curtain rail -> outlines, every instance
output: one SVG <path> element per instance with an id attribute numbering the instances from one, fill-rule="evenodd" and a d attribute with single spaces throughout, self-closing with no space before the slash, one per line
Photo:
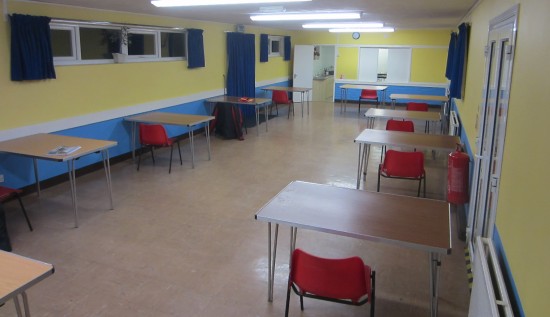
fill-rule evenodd
<path id="1" fill-rule="evenodd" d="M 184 30 L 187 28 L 181 27 L 167 27 L 151 25 L 136 24 L 128 23 L 117 23 L 105 21 L 94 21 L 74 19 L 65 19 L 52 17 L 51 20 L 52 23 L 69 24 L 81 24 L 86 25 L 103 26 L 124 27 L 124 26 L 128 27 L 132 27 L 147 28 L 159 30 Z"/>

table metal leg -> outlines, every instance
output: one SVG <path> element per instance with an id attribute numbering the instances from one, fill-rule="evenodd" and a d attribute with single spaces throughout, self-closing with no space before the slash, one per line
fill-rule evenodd
<path id="1" fill-rule="evenodd" d="M 440 269 L 441 263 L 440 254 L 432 252 L 430 254 L 430 283 L 431 299 L 430 303 L 431 307 L 431 317 L 437 317 L 438 309 L 438 286 Z"/>
<path id="2" fill-rule="evenodd" d="M 104 169 L 106 174 L 107 185 L 109 193 L 110 205 L 110 209 L 113 210 L 114 208 L 113 202 L 112 187 L 111 175 L 110 166 L 109 154 L 107 149 L 103 150 L 102 151 L 102 156 L 104 165 Z"/>
<path id="3" fill-rule="evenodd" d="M 344 89 L 341 88 L 340 104 L 340 113 L 343 113 L 343 107 L 344 93 Z"/>
<path id="4" fill-rule="evenodd" d="M 268 114 L 267 107 L 269 106 L 265 105 L 264 106 L 264 112 L 265 122 L 266 132 L 268 132 Z"/>
<path id="5" fill-rule="evenodd" d="M 257 128 L 257 134 L 259 137 L 259 107 L 256 106 L 255 109 L 256 122 Z"/>
<path id="6" fill-rule="evenodd" d="M 358 161 L 357 174 L 356 189 L 359 189 L 360 187 L 360 177 L 362 169 L 362 163 L 363 161 L 362 156 L 362 152 L 363 146 L 360 142 L 359 144 L 359 148 Z"/>
<path id="7" fill-rule="evenodd" d="M 192 158 L 192 168 L 196 167 L 195 166 L 194 163 L 195 159 L 194 150 L 194 132 L 192 128 L 193 127 L 188 127 L 188 135 L 189 139 Z"/>
<path id="8" fill-rule="evenodd" d="M 271 227 L 271 223 L 268 223 L 268 302 L 273 302 L 274 277 L 275 272 L 276 252 L 277 248 L 278 232 L 279 225 L 275 223 L 274 241 L 273 246 L 273 250 L 271 240 L 272 240 Z"/>
<path id="9" fill-rule="evenodd" d="M 136 138 L 137 122 L 132 122 L 131 135 L 131 141 L 132 155 L 132 159 L 135 163 L 135 156 L 136 142 Z"/>
<path id="10" fill-rule="evenodd" d="M 76 190 L 75 169 L 75 164 L 74 159 L 70 159 L 72 160 L 67 161 L 68 167 L 68 171 L 70 183 L 72 199 L 72 203 L 74 212 L 75 228 L 78 228 L 78 216 L 77 203 Z"/>
<path id="11" fill-rule="evenodd" d="M 211 160 L 211 155 L 210 138 L 210 133 L 209 122 L 205 122 L 205 133 L 207 142 L 208 152 L 208 160 Z"/>
<path id="12" fill-rule="evenodd" d="M 306 98 L 307 106 L 307 113 L 309 117 L 310 109 L 309 90 L 307 93 L 307 100 Z"/>
<path id="13" fill-rule="evenodd" d="M 363 151 L 363 165 L 362 163 L 363 169 L 363 181 L 366 182 L 366 178 L 368 166 L 368 162 L 370 157 L 370 154 L 371 144 L 366 144 Z"/>
<path id="14" fill-rule="evenodd" d="M 39 176 L 37 160 L 36 158 L 33 158 L 33 162 L 34 170 L 35 181 L 37 193 L 38 196 L 40 196 L 40 187 Z"/>

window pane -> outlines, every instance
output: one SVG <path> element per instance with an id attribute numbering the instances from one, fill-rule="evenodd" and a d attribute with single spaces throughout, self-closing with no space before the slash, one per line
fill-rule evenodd
<path id="1" fill-rule="evenodd" d="M 51 36 L 53 56 L 56 57 L 71 57 L 74 55 L 72 47 L 71 35 L 71 31 L 69 30 L 51 29 Z"/>
<path id="2" fill-rule="evenodd" d="M 185 57 L 185 38 L 183 33 L 161 32 L 161 57 Z"/>
<path id="3" fill-rule="evenodd" d="M 120 37 L 121 33 L 120 30 L 93 28 L 85 28 L 81 27 L 79 30 L 80 37 L 81 53 L 82 60 L 105 59 L 112 59 L 112 53 L 118 53 L 120 50 Z"/>
<path id="4" fill-rule="evenodd" d="M 272 46 L 271 44 L 271 52 L 274 53 L 278 53 L 280 52 L 279 48 L 280 44 L 280 41 L 275 40 L 271 42 Z"/>
<path id="5" fill-rule="evenodd" d="M 128 55 L 156 55 L 155 50 L 155 34 L 149 34 L 129 33 L 128 36 Z"/>

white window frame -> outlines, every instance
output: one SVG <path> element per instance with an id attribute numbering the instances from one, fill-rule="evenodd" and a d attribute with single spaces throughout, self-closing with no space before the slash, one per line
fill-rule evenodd
<path id="1" fill-rule="evenodd" d="M 76 62 L 76 61 L 80 59 L 80 46 L 76 45 L 77 41 L 78 32 L 74 26 L 60 25 L 52 25 L 49 27 L 53 30 L 63 30 L 70 31 L 71 35 L 70 37 L 71 43 L 72 56 L 54 57 L 55 64 L 72 64 Z"/>
<path id="2" fill-rule="evenodd" d="M 268 56 L 271 57 L 282 57 L 284 53 L 284 45 L 283 36 L 269 35 L 268 38 L 269 52 Z M 279 42 L 279 52 L 273 52 L 272 49 L 272 43 L 274 42 Z"/>
<path id="3" fill-rule="evenodd" d="M 82 60 L 80 42 L 80 27 L 90 28 L 111 29 L 120 30 L 124 27 L 128 27 L 128 34 L 153 34 L 155 38 L 155 55 L 128 55 L 128 45 L 121 44 L 120 54 L 127 54 L 125 61 L 129 63 L 136 62 L 182 61 L 187 61 L 188 51 L 187 35 L 185 29 L 175 28 L 149 27 L 132 26 L 130 27 L 124 25 L 114 24 L 108 24 L 97 22 L 64 21 L 60 22 L 55 21 L 50 23 L 50 28 L 58 30 L 69 30 L 71 33 L 71 43 L 73 55 L 69 57 L 54 57 L 54 65 L 71 65 L 94 64 L 109 64 L 114 63 L 114 59 L 104 59 Z M 161 33 L 180 33 L 184 37 L 185 45 L 185 56 L 181 57 L 161 57 Z"/>

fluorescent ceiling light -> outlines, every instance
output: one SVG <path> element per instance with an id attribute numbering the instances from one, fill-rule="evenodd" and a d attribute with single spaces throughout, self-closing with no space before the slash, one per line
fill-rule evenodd
<path id="1" fill-rule="evenodd" d="M 337 33 L 341 33 L 348 32 L 346 33 L 357 32 L 361 33 L 366 32 L 394 32 L 394 28 L 389 27 L 386 27 L 382 28 L 341 28 L 329 29 L 329 32 Z"/>
<path id="2" fill-rule="evenodd" d="M 300 2 L 313 1 L 311 0 L 159 0 L 150 2 L 157 7 L 166 7 L 189 6 L 219 5 L 245 4 L 257 4 L 272 3 L 295 2 Z"/>
<path id="3" fill-rule="evenodd" d="M 333 28 L 381 28 L 383 27 L 383 23 L 370 22 L 365 22 L 361 23 L 315 23 L 303 24 L 302 27 L 305 28 L 324 28 L 328 29 Z"/>
<path id="4" fill-rule="evenodd" d="M 361 13 L 351 13 L 346 13 L 294 13 L 278 14 L 274 14 L 254 15 L 249 18 L 254 21 L 283 21 L 294 20 L 292 21 L 301 20 L 317 20 L 340 19 L 358 19 L 361 17 Z"/>

